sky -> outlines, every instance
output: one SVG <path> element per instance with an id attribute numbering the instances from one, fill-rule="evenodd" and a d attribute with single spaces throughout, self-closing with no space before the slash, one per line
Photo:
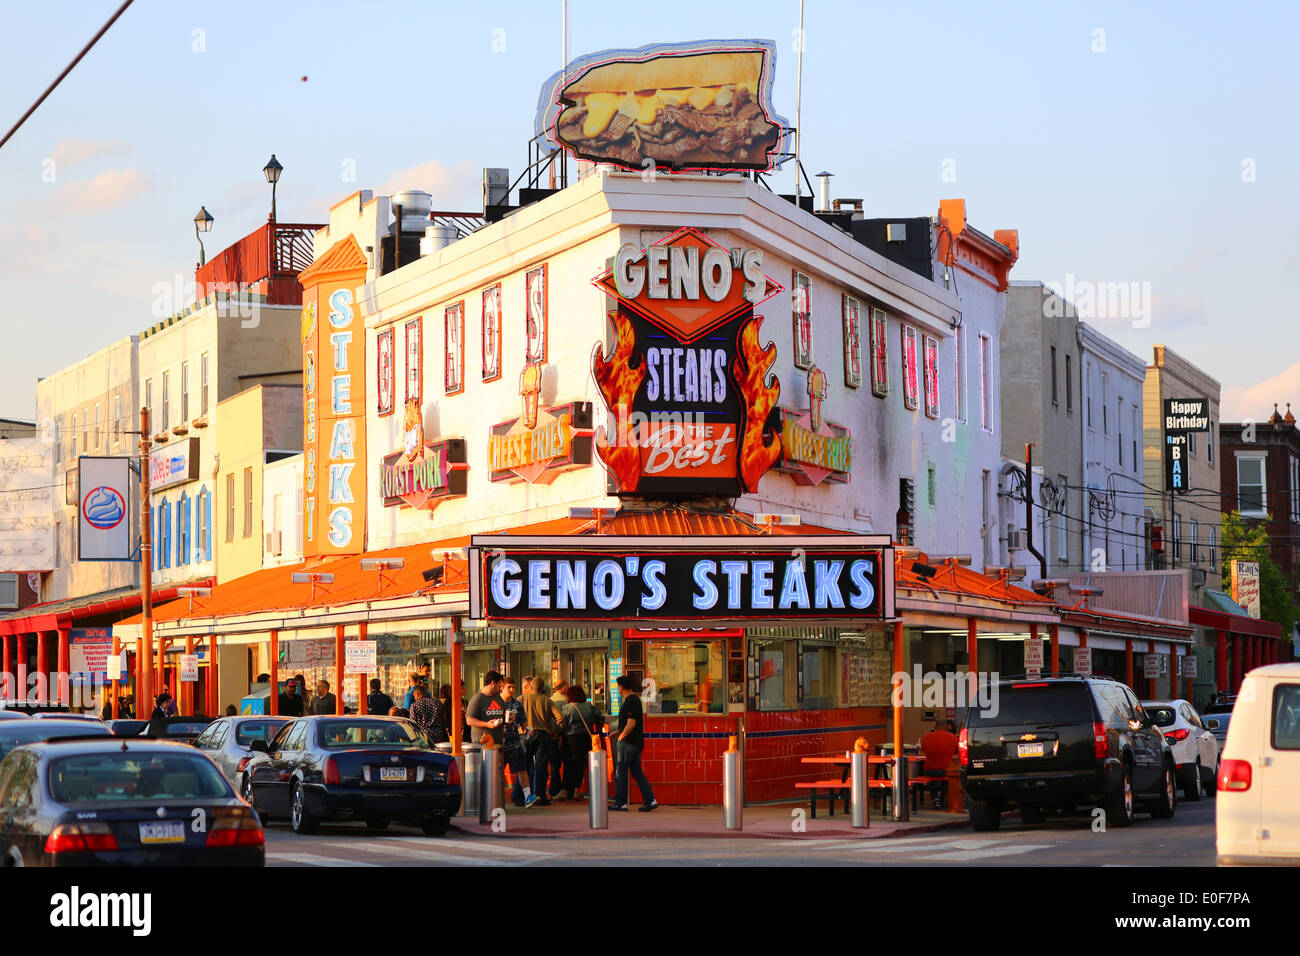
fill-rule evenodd
<path id="1" fill-rule="evenodd" d="M 1149 363 L 1152 343 L 1164 343 L 1222 382 L 1222 420 L 1265 419 L 1275 402 L 1300 404 L 1300 350 L 1293 345 L 1294 311 L 1282 295 L 1300 276 L 1300 252 L 1286 228 L 1300 206 L 1300 71 L 1292 47 L 1300 22 L 1300 4 L 1142 3 L 862 3 L 805 0 L 801 154 L 806 172 L 832 171 L 832 195 L 864 197 L 867 216 L 934 216 L 941 198 L 965 197 L 969 222 L 984 232 L 1018 228 L 1021 254 L 1011 278 L 1051 283 L 1091 310 L 1082 317 Z M 34 418 L 36 381 L 169 314 L 198 260 L 192 220 L 202 204 L 216 219 L 204 241 L 210 256 L 266 221 L 271 191 L 260 170 L 273 152 L 285 167 L 276 197 L 280 222 L 326 222 L 329 206 L 358 189 L 425 188 L 438 209 L 480 209 L 482 167 L 524 168 L 539 88 L 562 62 L 561 0 L 463 3 L 323 0 L 208 4 L 137 0 L 0 154 L 0 418 Z M 570 0 L 570 57 L 606 49 L 707 38 L 767 38 L 778 44 L 774 105 L 795 121 L 799 0 L 706 5 L 687 0 L 624 5 Z M 8 129 L 116 9 L 120 0 L 9 5 L 0 37 L 0 129 Z M 793 192 L 793 167 L 770 180 L 780 192 Z"/>

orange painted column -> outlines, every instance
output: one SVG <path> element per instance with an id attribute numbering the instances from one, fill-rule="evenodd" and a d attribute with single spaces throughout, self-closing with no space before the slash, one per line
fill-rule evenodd
<path id="1" fill-rule="evenodd" d="M 902 721 L 903 713 L 898 689 L 901 682 L 901 677 L 894 685 L 895 690 L 891 697 L 891 702 L 893 706 L 893 753 L 896 758 L 903 756 L 903 738 Z M 902 621 L 895 621 L 894 626 L 893 668 L 895 674 L 903 674 L 905 670 L 904 653 L 904 626 Z M 974 619 L 970 619 L 970 626 L 974 625 Z"/>
<path id="2" fill-rule="evenodd" d="M 0 696 L 4 699 L 12 699 L 15 693 L 15 689 L 12 684 L 13 678 L 13 652 L 11 636 L 6 635 L 0 635 Z"/>
<path id="3" fill-rule="evenodd" d="M 223 715 L 224 711 L 220 703 L 220 696 L 219 673 L 217 658 L 217 635 L 211 634 L 208 640 L 208 681 L 206 707 L 207 715 L 215 717 Z"/>
<path id="4" fill-rule="evenodd" d="M 131 693 L 134 698 L 133 713 L 135 719 L 142 719 L 140 715 L 143 704 L 142 692 L 145 677 L 143 647 L 143 638 L 136 639 L 134 686 Z M 145 712 L 147 717 L 151 709 Z"/>
<path id="5" fill-rule="evenodd" d="M 1050 640 L 1052 664 L 1052 668 L 1051 672 L 1053 677 L 1059 676 L 1060 670 L 1059 624 L 1054 623 L 1050 625 Z"/>
<path id="6" fill-rule="evenodd" d="M 112 639 L 111 652 L 117 663 L 116 669 L 112 671 L 110 687 L 110 704 L 111 708 L 110 717 L 115 720 L 119 718 L 120 675 L 121 671 L 120 663 L 121 645 L 119 637 L 115 633 Z"/>
<path id="7" fill-rule="evenodd" d="M 367 682 L 369 675 L 361 673 L 358 677 L 358 714 L 365 715 L 369 713 L 368 702 Z M 358 627 L 358 636 L 359 640 L 365 640 L 367 636 L 367 626 L 365 622 L 361 622 Z"/>
<path id="8" fill-rule="evenodd" d="M 268 633 L 270 638 L 269 653 L 270 659 L 269 663 L 270 691 L 267 712 L 272 715 L 278 715 L 278 630 L 272 630 Z"/>
<path id="9" fill-rule="evenodd" d="M 41 630 L 37 632 L 36 672 L 38 677 L 37 694 L 43 703 L 49 703 L 50 699 L 49 690 L 49 683 L 48 632 Z"/>
<path id="10" fill-rule="evenodd" d="M 27 634 L 21 633 L 16 636 L 16 648 L 17 660 L 15 672 L 18 684 L 16 696 L 20 700 L 28 700 L 28 682 L 27 645 Z"/>
<path id="11" fill-rule="evenodd" d="M 967 635 L 968 671 L 974 675 L 979 669 L 978 658 L 978 643 L 977 620 L 973 617 L 967 617 Z"/>
<path id="12" fill-rule="evenodd" d="M 57 697 L 61 706 L 70 706 L 71 699 L 70 688 L 70 632 L 68 628 L 62 628 L 55 632 L 57 661 Z M 51 687 L 52 694 L 55 687 Z"/>
<path id="13" fill-rule="evenodd" d="M 335 667 L 335 674 L 334 691 L 336 699 L 336 715 L 344 715 L 345 667 L 345 627 L 341 624 L 336 626 Z"/>

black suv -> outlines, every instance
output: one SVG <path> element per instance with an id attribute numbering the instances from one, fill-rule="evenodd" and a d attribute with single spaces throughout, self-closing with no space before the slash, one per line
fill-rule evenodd
<path id="1" fill-rule="evenodd" d="M 977 831 L 998 829 L 1003 809 L 1017 806 L 1024 823 L 1040 822 L 1049 808 L 1071 811 L 1081 805 L 1104 806 L 1110 826 L 1130 826 L 1138 802 L 1148 803 L 1153 817 L 1170 818 L 1175 812 L 1175 762 L 1165 737 L 1128 687 L 1111 679 L 1074 677 L 1000 681 L 994 714 L 972 708 L 959 738 L 960 771 L 972 826 Z"/>

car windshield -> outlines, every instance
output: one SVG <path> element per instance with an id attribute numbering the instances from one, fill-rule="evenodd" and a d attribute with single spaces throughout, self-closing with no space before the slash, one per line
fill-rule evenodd
<path id="1" fill-rule="evenodd" d="M 106 725 L 98 725 L 84 721 L 50 720 L 33 721 L 6 721 L 0 725 L 0 758 L 16 747 L 22 745 L 47 740 L 54 737 L 80 735 L 108 736 L 110 732 Z"/>
<path id="2" fill-rule="evenodd" d="M 197 722 L 187 722 L 169 723 L 166 728 L 166 734 L 170 736 L 198 735 L 210 724 L 210 721 L 199 721 Z"/>
<path id="3" fill-rule="evenodd" d="M 1065 683 L 1053 684 L 1032 682 L 1021 684 L 1001 684 L 988 707 L 970 709 L 968 720 L 969 725 L 1030 725 L 1090 723 L 1094 720 L 1091 695 L 1084 683 Z"/>
<path id="4" fill-rule="evenodd" d="M 197 754 L 170 752 L 165 753 L 114 750 L 99 753 L 74 755 L 52 761 L 49 772 L 49 792 L 56 802 L 72 804 L 102 801 L 220 798 L 233 796 L 233 792 L 215 766 L 207 759 Z"/>
<path id="5" fill-rule="evenodd" d="M 268 720 L 245 721 L 239 724 L 236 730 L 236 743 L 245 748 L 250 747 L 253 741 L 259 739 L 267 741 L 271 740 L 279 728 L 285 724 L 287 720 L 266 719 Z"/>
<path id="6" fill-rule="evenodd" d="M 1177 714 L 1174 708 L 1169 706 L 1149 704 L 1143 704 L 1144 707 L 1157 726 L 1164 727 L 1173 726 L 1176 722 L 1177 718 Z"/>
<path id="7" fill-rule="evenodd" d="M 410 725 L 402 721 L 392 720 L 356 720 L 322 721 L 319 726 L 320 739 L 324 748 L 346 748 L 362 746 L 390 746 L 394 745 L 413 746 L 428 746 L 423 737 Z"/>

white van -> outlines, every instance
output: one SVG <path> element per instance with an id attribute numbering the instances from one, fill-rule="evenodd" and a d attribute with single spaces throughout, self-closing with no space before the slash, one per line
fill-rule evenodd
<path id="1" fill-rule="evenodd" d="M 1235 704 L 1217 778 L 1216 839 L 1217 858 L 1220 865 L 1300 865 L 1300 749 L 1300 662 L 1266 666 L 1247 673 Z"/>

